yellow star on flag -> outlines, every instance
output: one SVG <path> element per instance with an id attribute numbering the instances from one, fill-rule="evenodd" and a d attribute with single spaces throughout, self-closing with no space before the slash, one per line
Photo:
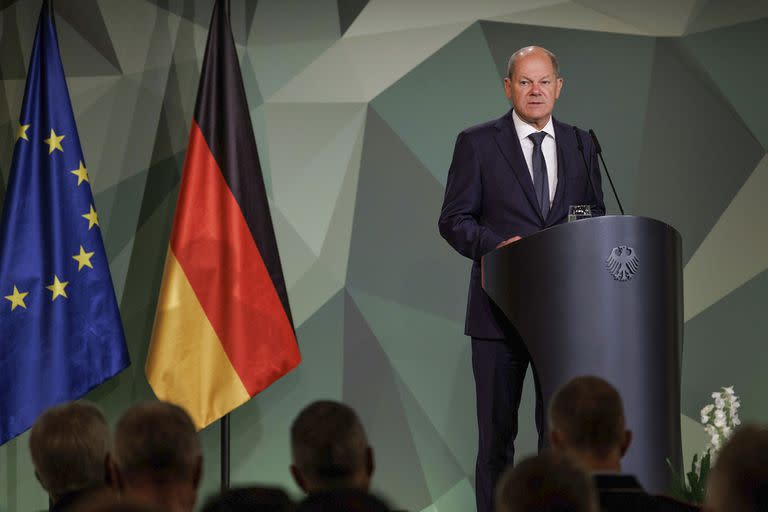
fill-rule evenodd
<path id="1" fill-rule="evenodd" d="M 63 149 L 61 145 L 61 141 L 66 137 L 64 135 L 58 136 L 52 128 L 51 130 L 50 139 L 45 139 L 44 142 L 49 145 L 49 154 L 53 153 L 53 151 L 57 149 L 63 153 Z"/>
<path id="2" fill-rule="evenodd" d="M 80 161 L 79 168 L 75 170 L 69 171 L 78 177 L 78 181 L 77 185 L 79 186 L 84 181 L 89 182 L 87 169 L 84 166 L 82 161 Z"/>
<path id="3" fill-rule="evenodd" d="M 90 207 L 90 212 L 86 214 L 83 214 L 82 217 L 87 219 L 89 222 L 89 230 L 95 225 L 99 226 L 98 217 L 98 216 L 92 205 Z"/>
<path id="4" fill-rule="evenodd" d="M 62 296 L 68 298 L 64 288 L 68 285 L 68 282 L 60 282 L 58 278 L 55 274 L 54 278 L 54 282 L 52 285 L 45 287 L 53 293 L 52 297 L 52 301 L 56 300 L 57 297 Z"/>
<path id="5" fill-rule="evenodd" d="M 24 125 L 19 123 L 19 127 L 17 131 L 16 140 L 22 139 L 28 141 L 29 141 L 27 134 L 27 130 L 29 129 L 31 125 L 29 124 Z"/>
<path id="6" fill-rule="evenodd" d="M 78 272 L 85 266 L 90 268 L 94 268 L 90 260 L 96 252 L 86 252 L 82 246 L 80 246 L 80 252 L 78 255 L 74 255 L 72 258 L 78 262 Z"/>
<path id="7" fill-rule="evenodd" d="M 20 292 L 14 284 L 13 291 L 12 295 L 5 296 L 5 298 L 11 302 L 11 311 L 15 310 L 17 306 L 22 306 L 25 310 L 27 307 L 24 302 L 24 298 L 28 295 L 28 292 Z"/>

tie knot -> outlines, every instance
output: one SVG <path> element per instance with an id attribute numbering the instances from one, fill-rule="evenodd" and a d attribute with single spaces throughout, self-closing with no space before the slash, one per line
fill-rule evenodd
<path id="1" fill-rule="evenodd" d="M 538 132 L 532 133 L 528 136 L 533 142 L 535 147 L 536 146 L 540 146 L 543 140 L 546 136 L 546 132 L 540 131 Z"/>

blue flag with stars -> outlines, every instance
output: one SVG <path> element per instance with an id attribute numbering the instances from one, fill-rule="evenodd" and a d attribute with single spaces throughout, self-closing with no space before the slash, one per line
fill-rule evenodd
<path id="1" fill-rule="evenodd" d="M 0 227 L 0 445 L 27 430 L 42 411 L 53 405 L 78 398 L 127 366 L 129 359 L 90 184 L 90 178 L 80 145 L 59 52 L 54 21 L 46 0 L 41 10 L 30 63 Z"/>

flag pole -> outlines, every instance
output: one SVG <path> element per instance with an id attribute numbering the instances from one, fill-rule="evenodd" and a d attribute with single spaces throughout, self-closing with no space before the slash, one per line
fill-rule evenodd
<path id="1" fill-rule="evenodd" d="M 221 491 L 223 492 L 229 489 L 230 485 L 230 414 L 226 414 L 220 419 L 221 437 L 221 451 L 220 449 L 221 461 L 220 465 L 221 473 Z"/>

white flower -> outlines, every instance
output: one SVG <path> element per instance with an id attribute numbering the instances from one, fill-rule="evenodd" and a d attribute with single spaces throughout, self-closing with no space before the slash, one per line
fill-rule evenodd
<path id="1" fill-rule="evenodd" d="M 713 399 L 717 399 L 721 397 L 721 393 L 719 392 L 713 392 L 711 395 L 711 396 Z"/>
<path id="2" fill-rule="evenodd" d="M 703 424 L 707 424 L 709 421 L 710 417 L 706 415 L 702 414 L 701 417 L 701 423 Z"/>
<path id="3" fill-rule="evenodd" d="M 730 396 L 735 396 L 733 386 L 728 386 L 730 387 L 724 387 L 722 388 L 725 393 Z"/>
<path id="4" fill-rule="evenodd" d="M 714 424 L 716 427 L 721 428 L 725 427 L 726 423 L 724 418 L 716 418 L 714 422 Z"/>
<path id="5" fill-rule="evenodd" d="M 709 404 L 702 408 L 701 413 L 703 415 L 707 415 L 712 412 L 713 408 L 714 410 L 714 406 L 713 404 Z"/>
<path id="6" fill-rule="evenodd" d="M 737 426 L 741 424 L 741 422 L 738 416 L 734 416 L 734 417 L 732 420 L 732 422 L 734 426 Z"/>
<path id="7" fill-rule="evenodd" d="M 721 397 L 720 399 L 719 397 L 715 399 L 715 404 L 718 410 L 724 408 L 725 404 L 725 402 Z"/>
<path id="8" fill-rule="evenodd" d="M 711 444 L 713 449 L 715 450 L 719 450 L 720 446 L 720 441 L 719 436 L 713 436 L 711 440 Z"/>
<path id="9" fill-rule="evenodd" d="M 724 411 L 721 409 L 719 409 L 715 411 L 715 419 L 722 419 L 724 420 L 726 416 Z"/>
<path id="10" fill-rule="evenodd" d="M 713 425 L 709 424 L 710 425 L 706 425 L 705 429 L 706 433 L 710 436 L 714 436 L 717 435 L 717 431 L 715 427 Z"/>
<path id="11" fill-rule="evenodd" d="M 731 434 L 733 429 L 730 427 L 726 425 L 723 429 L 722 432 L 723 436 L 726 438 L 730 437 Z"/>
<path id="12" fill-rule="evenodd" d="M 734 400 L 736 401 L 731 402 L 731 408 L 736 409 L 738 409 L 740 406 L 741 405 L 739 401 L 738 400 Z"/>

